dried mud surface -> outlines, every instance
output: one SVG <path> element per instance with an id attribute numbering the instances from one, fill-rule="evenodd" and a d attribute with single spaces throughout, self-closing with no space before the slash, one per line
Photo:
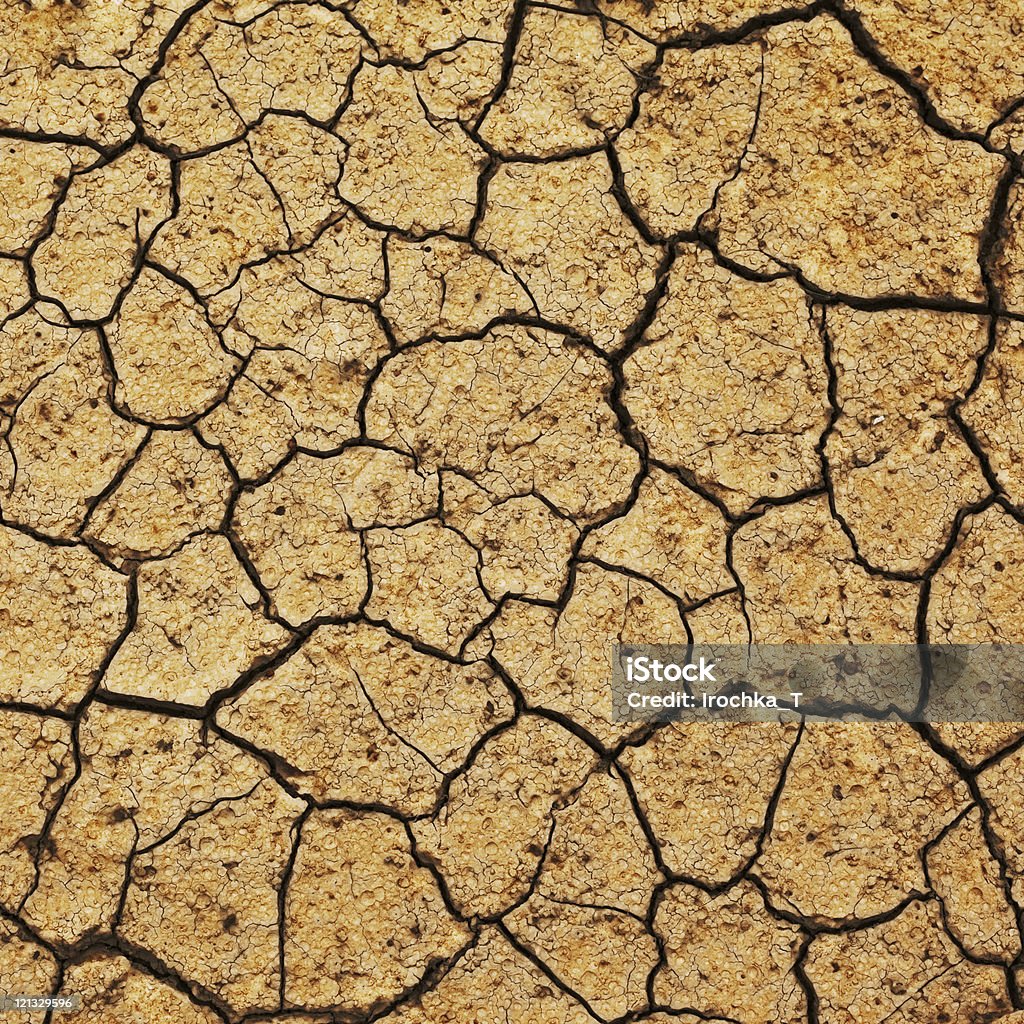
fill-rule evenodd
<path id="1" fill-rule="evenodd" d="M 749 1024 L 934 1024 L 1019 1020 L 1024 1007 L 1024 726 L 787 725 L 626 727 L 611 720 L 607 654 L 613 641 L 1023 641 L 1024 565 L 1024 10 L 995 0 L 719 0 L 336 0 L 119 0 L 2 0 L 0 17 L 0 993 L 77 993 L 82 1024 L 727 1022 Z"/>

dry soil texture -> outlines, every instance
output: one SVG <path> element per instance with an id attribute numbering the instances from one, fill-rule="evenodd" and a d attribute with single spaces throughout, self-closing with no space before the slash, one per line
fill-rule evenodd
<path id="1" fill-rule="evenodd" d="M 962 1024 L 1015 1019 L 1024 1007 L 1024 726 L 789 725 L 624 727 L 609 716 L 608 655 L 613 641 L 1024 641 L 1024 8 L 1012 0 L 535 0 L 0 0 L 0 993 L 76 993 L 80 1024 L 729 1022 L 743 1024 Z"/>

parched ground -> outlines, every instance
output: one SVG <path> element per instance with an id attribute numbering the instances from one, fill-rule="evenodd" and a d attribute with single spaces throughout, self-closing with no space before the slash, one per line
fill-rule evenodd
<path id="1" fill-rule="evenodd" d="M 1024 1003 L 1024 725 L 623 725 L 610 716 L 609 653 L 614 641 L 1024 642 L 1024 7 L 1012 0 L 578 0 L 578 4 L 517 0 L 0 0 L 0 993 L 80 995 L 80 1024 L 729 1022 L 733 1024 L 1019 1024 Z"/>

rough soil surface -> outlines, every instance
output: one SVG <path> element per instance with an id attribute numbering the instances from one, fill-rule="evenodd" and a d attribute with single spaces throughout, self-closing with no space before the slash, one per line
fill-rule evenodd
<path id="1" fill-rule="evenodd" d="M 995 0 L 533 0 L 4 0 L 0 5 L 0 994 L 78 994 L 81 1024 L 674 1024 L 975 1024 L 1024 1020 L 1024 724 L 626 726 L 611 719 L 608 652 L 615 641 L 1024 642 L 1024 8 Z"/>

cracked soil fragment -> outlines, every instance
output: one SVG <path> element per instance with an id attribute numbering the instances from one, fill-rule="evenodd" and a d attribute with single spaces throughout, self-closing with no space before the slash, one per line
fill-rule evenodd
<path id="1" fill-rule="evenodd" d="M 386 816 L 329 810 L 312 815 L 304 825 L 286 905 L 284 963 L 290 977 L 285 990 L 286 1001 L 298 1005 L 362 1012 L 389 1004 L 405 990 L 413 988 L 434 964 L 452 957 L 471 939 L 467 928 L 449 916 L 430 870 L 414 862 L 402 823 Z M 332 924 L 327 930 L 320 924 L 325 916 Z"/>
<path id="2" fill-rule="evenodd" d="M 67 709 L 83 698 L 98 675 L 111 645 L 119 636 L 126 621 L 127 583 L 84 548 L 48 545 L 14 529 L 2 528 L 0 532 L 0 623 L 4 638 L 0 668 L 0 700 Z"/>
<path id="3" fill-rule="evenodd" d="M 654 287 L 660 252 L 646 241 L 618 205 L 612 191 L 614 177 L 603 153 L 555 163 L 503 164 L 488 186 L 486 212 L 474 239 L 493 253 L 524 281 L 543 317 L 591 338 L 601 349 L 616 350 Z"/>
<path id="4" fill-rule="evenodd" d="M 680 249 L 668 279 L 666 293 L 640 345 L 625 362 L 625 402 L 656 457 L 694 474 L 697 480 L 737 514 L 760 498 L 777 498 L 817 484 L 821 470 L 816 446 L 827 421 L 824 394 L 826 379 L 821 340 L 810 321 L 804 295 L 793 282 L 751 283 L 717 265 L 709 252 L 687 246 Z"/>
<path id="5" fill-rule="evenodd" d="M 325 626 L 285 663 L 263 673 L 245 691 L 218 710 L 217 722 L 231 733 L 278 755 L 278 766 L 299 790 L 322 800 L 341 800 L 368 805 L 385 805 L 404 815 L 425 815 L 433 810 L 445 775 L 461 767 L 479 737 L 510 716 L 511 700 L 487 667 L 477 664 L 463 666 L 434 659 L 391 637 L 384 630 L 363 626 Z"/>
<path id="6" fill-rule="evenodd" d="M 946 139 L 928 130 L 911 100 L 858 54 L 845 28 L 830 17 L 820 16 L 808 24 L 789 23 L 766 34 L 765 83 L 760 122 L 740 175 L 722 189 L 717 228 L 723 254 L 753 269 L 769 272 L 792 266 L 821 289 L 867 296 L 901 294 L 984 299 L 984 286 L 976 258 L 979 241 L 1003 160 L 969 142 Z"/>

